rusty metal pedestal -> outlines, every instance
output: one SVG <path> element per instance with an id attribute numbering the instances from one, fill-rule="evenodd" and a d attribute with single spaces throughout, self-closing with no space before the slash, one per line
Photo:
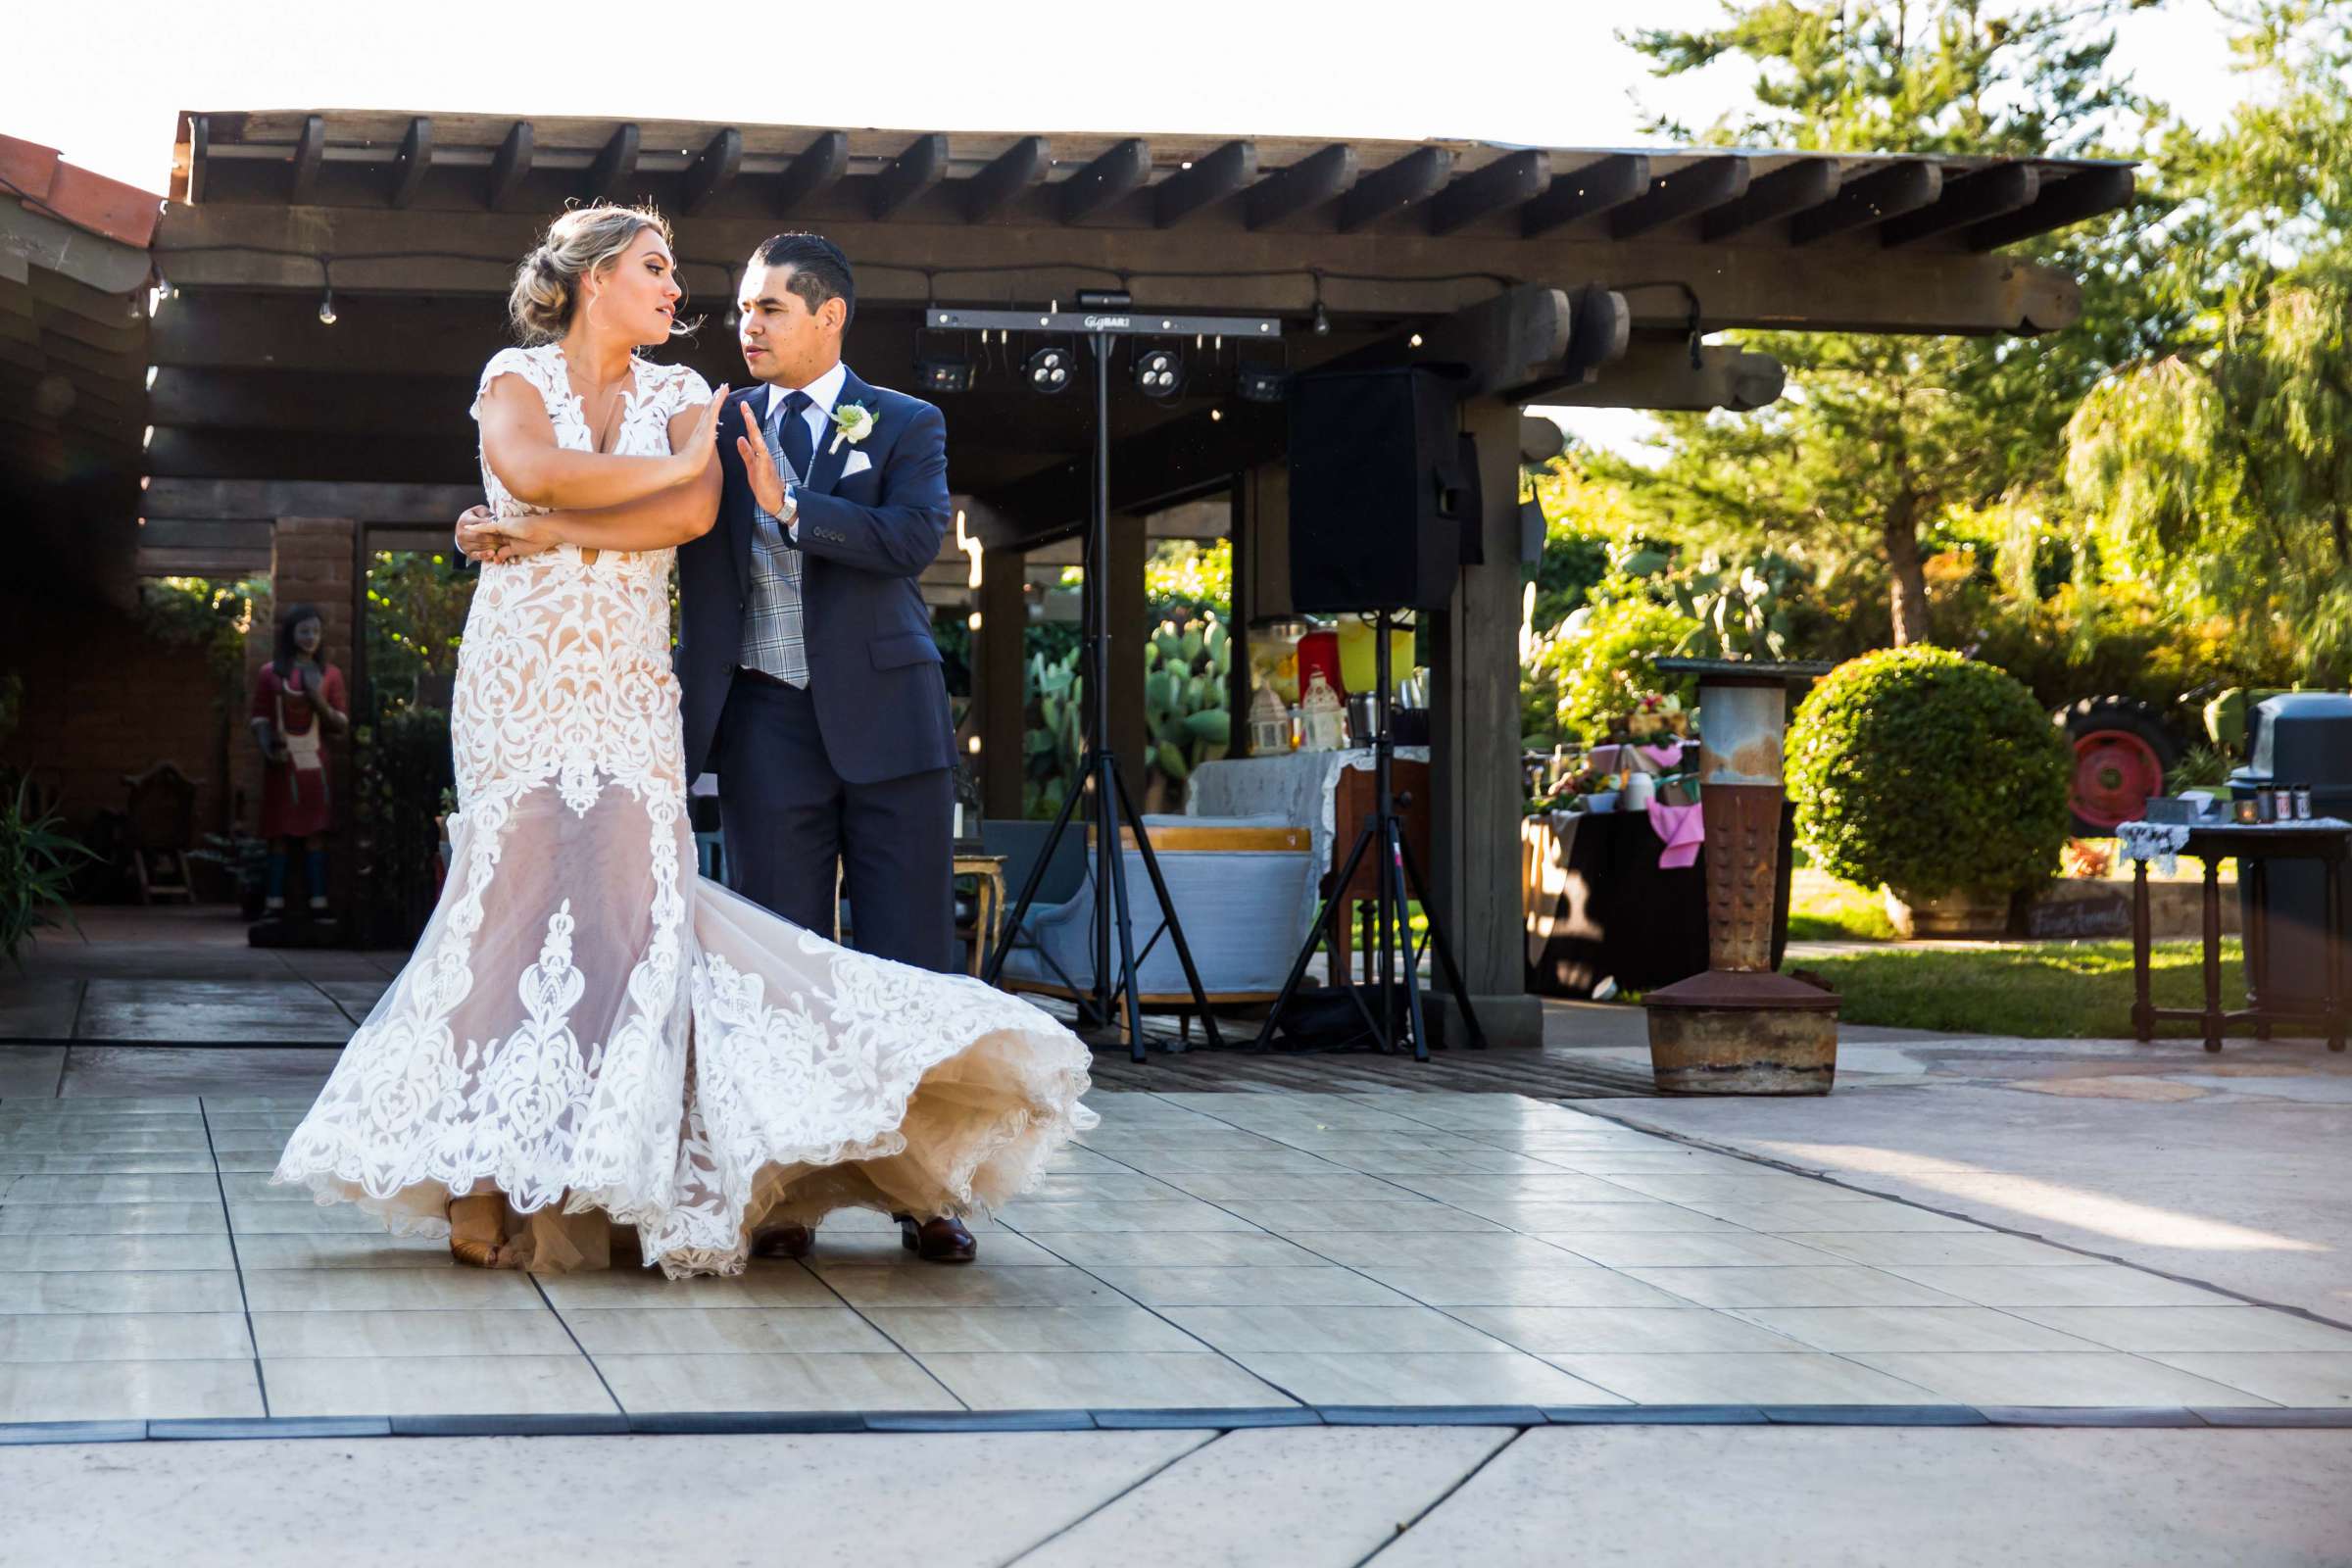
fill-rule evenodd
<path id="1" fill-rule="evenodd" d="M 1666 1094 L 1790 1095 L 1830 1093 L 1836 1068 L 1838 996 L 1773 971 L 1771 950 L 1784 787 L 1783 753 L 1788 687 L 1828 673 L 1828 664 L 1671 659 L 1657 661 L 1660 671 L 1699 676 L 1701 803 L 1704 819 L 1710 969 L 1648 994 L 1646 1000 L 1654 1083 Z"/>

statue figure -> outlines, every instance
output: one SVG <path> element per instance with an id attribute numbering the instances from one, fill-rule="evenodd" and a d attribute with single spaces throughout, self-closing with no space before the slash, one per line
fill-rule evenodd
<path id="1" fill-rule="evenodd" d="M 326 893 L 326 837 L 333 819 L 323 740 L 326 733 L 343 734 L 350 728 L 344 672 L 321 658 L 324 622 L 317 607 L 300 603 L 287 609 L 277 622 L 272 659 L 258 672 L 249 721 L 266 762 L 260 835 L 268 844 L 265 920 L 283 919 L 288 866 L 297 840 L 305 848 L 305 880 L 312 922 L 326 926 L 333 921 Z"/>

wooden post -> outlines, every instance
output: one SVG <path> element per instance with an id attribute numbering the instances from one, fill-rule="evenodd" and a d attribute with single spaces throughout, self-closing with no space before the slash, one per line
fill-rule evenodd
<path id="1" fill-rule="evenodd" d="M 1483 564 L 1463 568 L 1451 605 L 1432 625 L 1434 856 L 1430 894 L 1490 1045 L 1540 1047 L 1543 1034 L 1542 1004 L 1525 991 L 1525 951 L 1518 876 L 1521 789 L 1517 633 L 1520 621 L 1519 522 L 1519 407 L 1498 398 L 1477 398 L 1462 405 L 1463 427 L 1477 442 L 1482 506 Z M 1457 1019 L 1449 1019 L 1446 1039 L 1456 1046 L 1465 1038 Z"/>
<path id="2" fill-rule="evenodd" d="M 1145 686 L 1145 645 L 1154 627 L 1149 618 L 1144 567 L 1149 549 L 1145 517 L 1139 514 L 1114 513 L 1108 519 L 1108 560 L 1103 564 L 1103 581 L 1096 587 L 1104 597 L 1109 637 L 1106 675 L 1111 714 L 1110 743 L 1116 753 L 1122 778 L 1139 808 L 1144 801 L 1150 742 Z"/>
<path id="3" fill-rule="evenodd" d="M 973 640 L 974 702 L 979 713 L 971 729 L 983 742 L 977 769 L 987 817 L 1019 819 L 1023 814 L 1025 710 L 1026 556 L 1008 551 L 984 554 L 977 604 L 982 622 Z"/>
<path id="4" fill-rule="evenodd" d="M 1248 543 L 1252 529 L 1250 474 L 1236 474 L 1230 493 L 1229 539 L 1232 565 L 1231 606 L 1227 628 L 1232 644 L 1226 698 L 1231 726 L 1228 757 L 1248 756 L 1250 704 L 1252 696 L 1250 675 L 1250 604 L 1253 581 Z"/>

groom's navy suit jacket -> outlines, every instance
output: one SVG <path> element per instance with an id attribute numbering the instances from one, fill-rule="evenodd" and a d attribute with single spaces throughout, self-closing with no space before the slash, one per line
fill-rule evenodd
<path id="1" fill-rule="evenodd" d="M 810 695 L 832 769 L 848 784 L 875 783 L 955 764 L 952 715 L 918 575 L 937 556 L 951 521 L 943 415 L 930 403 L 865 383 L 851 371 L 835 404 L 861 403 L 874 410 L 877 424 L 862 443 L 835 443 L 830 429 L 816 444 L 808 479 L 799 492 L 798 548 L 805 558 L 802 590 Z M 730 396 L 716 437 L 725 481 L 717 521 L 709 533 L 678 550 L 682 632 L 675 665 L 681 682 L 687 776 L 713 765 L 713 742 L 739 659 L 752 578 L 756 503 L 734 441 L 739 434 L 760 442 L 767 387 L 757 384 Z M 862 454 L 871 466 L 844 477 L 853 454 Z"/>

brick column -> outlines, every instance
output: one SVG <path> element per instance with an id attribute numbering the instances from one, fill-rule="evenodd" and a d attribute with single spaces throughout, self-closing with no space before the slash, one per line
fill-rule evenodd
<path id="1" fill-rule="evenodd" d="M 275 520 L 272 537 L 271 611 L 268 625 L 258 623 L 248 645 L 255 670 L 268 659 L 277 620 L 292 605 L 307 603 L 318 609 L 323 627 L 322 657 L 344 671 L 347 699 L 357 709 L 361 671 L 356 640 L 364 586 L 359 568 L 359 526 L 349 518 L 281 517 Z M 350 736 L 328 737 L 326 747 L 334 818 L 328 838 L 330 902 L 348 930 L 353 928 L 357 837 L 352 808 L 357 784 Z M 252 810 L 258 824 L 259 795 L 257 783 Z"/>

